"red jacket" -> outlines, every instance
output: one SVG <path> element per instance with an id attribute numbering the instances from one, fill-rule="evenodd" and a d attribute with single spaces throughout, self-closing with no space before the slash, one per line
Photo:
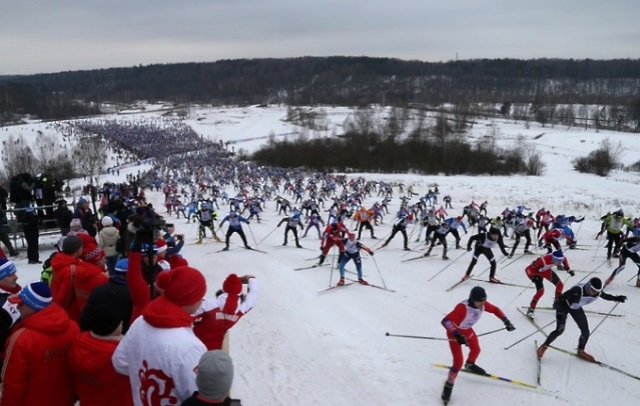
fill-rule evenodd
<path id="1" fill-rule="evenodd" d="M 92 336 L 90 332 L 84 332 L 77 337 L 69 351 L 69 360 L 71 370 L 75 379 L 75 390 L 83 406 L 119 405 L 125 406 L 133 405 L 131 388 L 128 377 L 115 372 L 111 359 L 119 341 L 100 339 Z"/>
<path id="2" fill-rule="evenodd" d="M 78 320 L 80 313 L 77 301 L 73 300 L 73 295 L 71 292 L 71 265 L 75 265 L 77 270 L 80 259 L 59 251 L 51 260 L 52 272 L 51 286 L 52 301 L 62 307 L 70 316 L 74 320 Z"/>
<path id="3" fill-rule="evenodd" d="M 65 253 L 58 253 L 51 259 L 52 269 L 52 279 L 51 283 L 52 297 L 53 302 L 56 303 L 65 309 L 72 320 L 78 322 L 80 314 L 85 306 L 87 302 L 89 295 L 94 288 L 108 282 L 108 276 L 103 269 L 95 265 L 81 260 Z M 72 265 L 76 265 L 73 274 L 73 287 L 72 284 Z"/>
<path id="4" fill-rule="evenodd" d="M 0 396 L 0 403 L 4 406 L 46 405 L 51 406 L 74 406 L 74 384 L 68 360 L 68 350 L 79 333 L 78 327 L 61 307 L 56 304 L 52 304 L 15 325 L 7 343 L 2 373 L 2 392 Z"/>

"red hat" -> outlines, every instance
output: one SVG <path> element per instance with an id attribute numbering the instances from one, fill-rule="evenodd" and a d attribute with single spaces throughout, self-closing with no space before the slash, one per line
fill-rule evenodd
<path id="1" fill-rule="evenodd" d="M 105 253 L 97 244 L 94 237 L 93 237 L 88 234 L 77 234 L 83 244 L 82 249 L 82 260 L 95 264 L 101 259 L 105 256 Z"/>
<path id="2" fill-rule="evenodd" d="M 223 291 L 229 294 L 239 295 L 242 291 L 242 281 L 237 275 L 233 273 L 228 276 L 225 280 L 223 284 Z"/>
<path id="3" fill-rule="evenodd" d="M 159 273 L 156 280 L 157 286 L 165 292 L 163 294 L 167 300 L 179 306 L 188 306 L 196 303 L 203 299 L 206 293 L 206 281 L 201 272 L 193 268 L 185 266 L 186 267 L 180 267 Z"/>
<path id="4" fill-rule="evenodd" d="M 167 245 L 166 241 L 162 238 L 158 238 L 154 243 L 156 247 L 155 251 L 159 254 L 167 250 Z"/>
<path id="5" fill-rule="evenodd" d="M 242 291 L 242 282 L 240 278 L 235 274 L 230 274 L 225 280 L 223 284 L 223 291 L 227 293 L 227 297 L 225 303 L 223 307 L 223 313 L 228 314 L 235 314 L 238 304 L 238 300 L 239 296 Z"/>

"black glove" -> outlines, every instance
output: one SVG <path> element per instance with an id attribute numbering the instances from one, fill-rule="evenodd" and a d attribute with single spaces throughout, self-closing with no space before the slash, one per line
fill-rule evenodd
<path id="1" fill-rule="evenodd" d="M 506 328 L 506 330 L 510 332 L 515 330 L 515 326 L 509 321 L 511 320 L 505 319 L 504 322 L 504 324 Z"/>
<path id="2" fill-rule="evenodd" d="M 456 340 L 458 344 L 463 345 L 469 345 L 465 336 L 456 331 L 456 332 L 453 333 L 453 335 Z"/>
<path id="3" fill-rule="evenodd" d="M 627 299 L 627 297 L 623 295 L 618 295 L 620 296 L 616 296 L 615 300 L 620 303 L 625 303 L 625 302 Z"/>
<path id="4" fill-rule="evenodd" d="M 575 276 L 575 272 L 569 269 L 566 269 L 566 270 L 572 277 Z"/>

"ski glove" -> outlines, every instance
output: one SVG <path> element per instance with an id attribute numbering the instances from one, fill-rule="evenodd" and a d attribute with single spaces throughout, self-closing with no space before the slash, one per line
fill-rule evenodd
<path id="1" fill-rule="evenodd" d="M 566 269 L 566 270 L 569 274 L 569 275 L 573 277 L 574 275 L 575 277 L 575 272 L 569 269 Z"/>
<path id="2" fill-rule="evenodd" d="M 625 303 L 625 302 L 627 299 L 627 297 L 623 295 L 620 295 L 615 297 L 615 300 L 620 303 Z"/>
<path id="3" fill-rule="evenodd" d="M 510 332 L 515 330 L 515 326 L 509 321 L 511 320 L 505 319 L 504 322 L 504 324 L 506 328 L 506 330 Z"/>
<path id="4" fill-rule="evenodd" d="M 468 345 L 468 343 L 466 337 L 458 332 L 459 331 L 457 331 L 453 333 L 453 335 L 459 345 Z"/>

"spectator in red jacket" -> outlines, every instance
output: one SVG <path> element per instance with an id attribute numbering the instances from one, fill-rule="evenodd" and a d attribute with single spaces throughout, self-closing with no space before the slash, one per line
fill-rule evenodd
<path id="1" fill-rule="evenodd" d="M 20 318 L 14 327 L 6 345 L 5 360 L 2 371 L 2 388 L 0 398 L 0 403 L 4 406 L 45 405 L 54 406 L 68 406 L 74 404 L 74 386 L 68 360 L 68 350 L 79 333 L 79 329 L 63 309 L 52 301 L 50 288 L 44 282 L 33 282 L 22 289 L 19 294 L 9 298 L 8 302 L 14 304 Z"/>
<path id="2" fill-rule="evenodd" d="M 123 315 L 118 306 L 111 304 L 101 304 L 93 308 L 85 321 L 90 330 L 82 333 L 76 338 L 69 352 L 70 367 L 75 379 L 75 389 L 81 404 L 85 406 L 120 405 L 125 406 L 133 404 L 131 388 L 128 377 L 117 373 L 112 364 L 112 356 L 118 344 L 122 338 Z"/>
<path id="3" fill-rule="evenodd" d="M 195 313 L 194 330 L 195 335 L 204 343 L 208 350 L 223 349 L 223 344 L 226 333 L 249 311 L 255 306 L 257 300 L 258 286 L 257 279 L 251 275 L 239 277 L 235 274 L 230 274 L 224 281 L 222 290 L 218 292 L 215 299 L 205 298 Z M 241 296 L 243 284 L 248 285 L 247 296 Z"/>

